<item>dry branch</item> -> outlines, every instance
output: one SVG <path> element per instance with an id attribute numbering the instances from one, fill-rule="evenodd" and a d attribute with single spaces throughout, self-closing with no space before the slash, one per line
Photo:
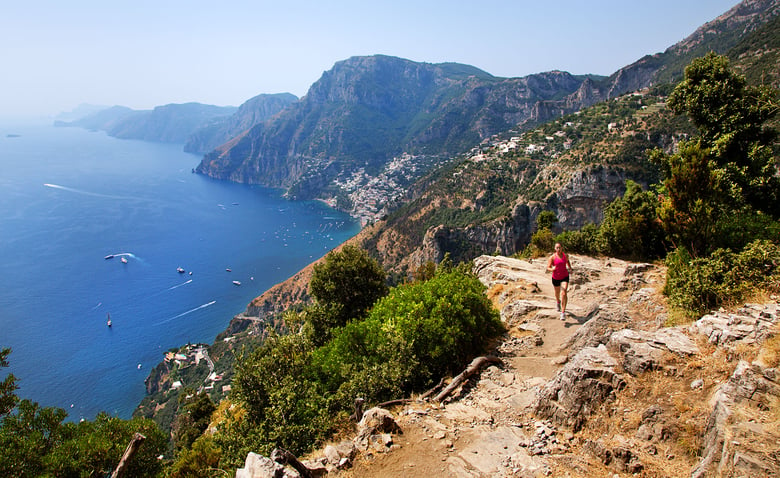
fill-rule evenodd
<path id="1" fill-rule="evenodd" d="M 275 462 L 284 465 L 290 464 L 303 478 L 313 478 L 311 470 L 304 465 L 290 452 L 280 448 L 275 448 L 271 454 L 271 459 Z"/>
<path id="2" fill-rule="evenodd" d="M 384 402 L 377 405 L 377 407 L 382 408 L 390 407 L 390 406 L 406 404 L 412 402 L 412 399 L 397 399 L 385 402 Z"/>
<path id="3" fill-rule="evenodd" d="M 136 433 L 128 445 L 119 463 L 110 478 L 121 478 L 125 474 L 128 463 L 146 438 L 145 436 L 139 433 Z"/>
<path id="4" fill-rule="evenodd" d="M 434 398 L 435 401 L 440 402 L 457 388 L 458 386 L 472 375 L 478 372 L 482 366 L 488 363 L 502 363 L 500 359 L 494 356 L 480 356 L 482 357 L 475 358 L 463 372 L 454 378 L 451 383 Z"/>
<path id="5" fill-rule="evenodd" d="M 424 400 L 429 396 L 431 395 L 437 390 L 443 386 L 445 380 L 443 376 L 436 386 L 435 386 L 427 391 L 419 397 L 419 400 Z"/>

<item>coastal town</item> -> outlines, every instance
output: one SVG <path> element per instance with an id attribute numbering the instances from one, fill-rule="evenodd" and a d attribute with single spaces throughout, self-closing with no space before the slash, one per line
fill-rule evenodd
<path id="1" fill-rule="evenodd" d="M 215 364 L 209 354 L 210 345 L 199 343 L 197 344 L 188 344 L 176 350 L 171 350 L 165 353 L 163 363 L 169 371 L 166 381 L 170 391 L 175 391 L 187 387 L 193 388 L 197 393 L 206 392 L 210 393 L 216 389 L 221 395 L 231 391 L 230 383 L 223 383 L 224 376 L 215 371 Z M 187 373 L 188 369 L 196 369 L 203 362 L 208 366 L 208 374 L 198 386 L 198 379 L 193 378 L 191 374 Z"/>
<path id="2" fill-rule="evenodd" d="M 616 134 L 620 135 L 627 125 L 631 123 L 635 114 L 640 117 L 665 107 L 665 103 L 648 95 L 647 89 L 615 98 L 600 106 L 604 111 L 594 115 L 583 115 L 580 111 L 566 115 L 539 128 L 524 132 L 514 129 L 487 138 L 467 152 L 455 158 L 444 158 L 433 155 L 414 155 L 405 153 L 392 159 L 379 174 L 369 175 L 363 167 L 347 177 L 334 180 L 333 185 L 338 193 L 324 200 L 329 206 L 341 209 L 346 202 L 348 214 L 360 220 L 363 228 L 380 220 L 403 203 L 411 185 L 421 177 L 446 163 L 465 158 L 468 162 L 479 163 L 509 155 L 523 157 L 531 161 L 557 158 L 588 137 Z M 614 121 L 616 111 L 621 120 Z M 613 121 L 603 121 L 604 117 L 613 118 Z"/>

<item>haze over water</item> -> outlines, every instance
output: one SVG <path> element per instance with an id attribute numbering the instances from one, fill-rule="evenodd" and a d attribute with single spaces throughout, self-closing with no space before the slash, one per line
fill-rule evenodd
<path id="1" fill-rule="evenodd" d="M 236 314 L 242 312 L 253 298 L 282 281 L 358 232 L 358 222 L 317 202 L 291 202 L 280 198 L 279 191 L 213 180 L 191 173 L 201 157 L 182 152 L 182 146 L 116 139 L 77 128 L 57 128 L 47 125 L 17 125 L 0 123 L 0 342 L 0 347 L 11 347 L 10 368 L 0 370 L 0 379 L 10 371 L 19 379 L 18 396 L 67 410 L 70 420 L 91 419 L 101 410 L 127 419 L 145 394 L 143 380 L 168 349 L 191 342 L 211 342 Z M 111 314 L 112 328 L 106 326 L 107 312 Z"/>

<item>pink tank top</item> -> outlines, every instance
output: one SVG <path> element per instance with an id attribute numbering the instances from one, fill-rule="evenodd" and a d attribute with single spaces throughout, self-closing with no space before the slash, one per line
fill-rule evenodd
<path id="1" fill-rule="evenodd" d="M 552 278 L 556 280 L 560 280 L 565 278 L 569 276 L 566 266 L 566 255 L 562 252 L 562 258 L 556 257 L 558 256 L 553 256 L 553 261 L 554 269 L 552 273 Z"/>

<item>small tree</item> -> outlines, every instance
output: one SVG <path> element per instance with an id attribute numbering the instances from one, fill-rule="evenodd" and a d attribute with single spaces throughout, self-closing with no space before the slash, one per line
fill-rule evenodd
<path id="1" fill-rule="evenodd" d="M 552 230 L 553 225 L 558 221 L 557 217 L 553 211 L 542 211 L 537 217 L 536 222 L 537 224 L 536 231 L 532 234 L 530 242 L 521 255 L 531 257 L 540 257 L 545 255 L 554 248 L 555 239 Z"/>
<path id="2" fill-rule="evenodd" d="M 313 329 L 315 343 L 320 344 L 326 341 L 332 328 L 342 326 L 351 320 L 362 317 L 377 300 L 387 294 L 386 274 L 379 264 L 369 256 L 365 250 L 353 245 L 346 245 L 339 251 L 330 252 L 322 263 L 315 265 L 309 287 L 311 294 L 327 312 L 326 314 L 314 314 L 310 323 Z"/>
<path id="3" fill-rule="evenodd" d="M 208 393 L 196 393 L 193 391 L 188 394 L 181 394 L 179 397 L 179 412 L 172 426 L 171 432 L 175 450 L 178 451 L 191 448 L 196 439 L 202 435 L 209 423 L 212 414 L 216 408 Z"/>
<path id="4" fill-rule="evenodd" d="M 663 157 L 663 163 L 666 174 L 662 190 L 662 197 L 658 209 L 658 216 L 669 239 L 676 247 L 685 247 L 695 256 L 705 255 L 715 249 L 719 221 L 727 209 L 726 199 L 728 192 L 723 190 L 724 186 L 722 179 L 715 170 L 710 158 L 708 150 L 703 149 L 699 142 L 681 143 L 678 153 Z"/>
<path id="5" fill-rule="evenodd" d="M 756 210 L 766 212 L 777 218 L 780 214 L 780 179 L 777 174 L 777 161 L 773 154 L 772 145 L 777 136 L 777 131 L 766 125 L 778 112 L 777 91 L 768 86 L 748 86 L 744 77 L 733 72 L 726 57 L 710 53 L 704 57 L 693 60 L 685 70 L 685 78 L 674 90 L 668 100 L 669 107 L 677 114 L 686 113 L 699 130 L 702 151 L 707 151 L 720 180 L 728 185 L 721 190 L 729 193 L 726 197 L 733 208 L 747 204 Z"/>
<path id="6" fill-rule="evenodd" d="M 663 253 L 663 232 L 657 221 L 657 215 L 656 211 L 658 203 L 656 195 L 650 191 L 644 191 L 639 184 L 627 179 L 625 193 L 608 205 L 604 212 L 604 218 L 599 230 L 599 251 L 607 255 L 637 260 L 655 259 Z"/>
<path id="7" fill-rule="evenodd" d="M 717 241 L 723 230 L 734 229 L 729 225 L 734 219 L 763 211 L 776 218 L 780 215 L 780 180 L 772 150 L 776 132 L 765 125 L 778 111 L 775 91 L 767 87 L 752 87 L 747 85 L 745 79 L 731 71 L 726 58 L 712 53 L 693 61 L 686 69 L 684 81 L 674 88 L 668 102 L 673 111 L 679 114 L 686 113 L 699 130 L 701 137 L 680 145 L 679 151 L 671 156 L 655 151 L 652 156 L 661 166 L 665 177 L 662 190 L 664 197 L 659 208 L 658 214 L 670 239 L 675 245 L 687 247 L 694 256 L 700 257 L 708 254 L 723 244 Z"/>
<path id="8" fill-rule="evenodd" d="M 558 222 L 558 219 L 556 215 L 553 211 L 546 210 L 539 213 L 537 217 L 537 231 L 544 230 L 551 230 L 554 224 Z"/>

